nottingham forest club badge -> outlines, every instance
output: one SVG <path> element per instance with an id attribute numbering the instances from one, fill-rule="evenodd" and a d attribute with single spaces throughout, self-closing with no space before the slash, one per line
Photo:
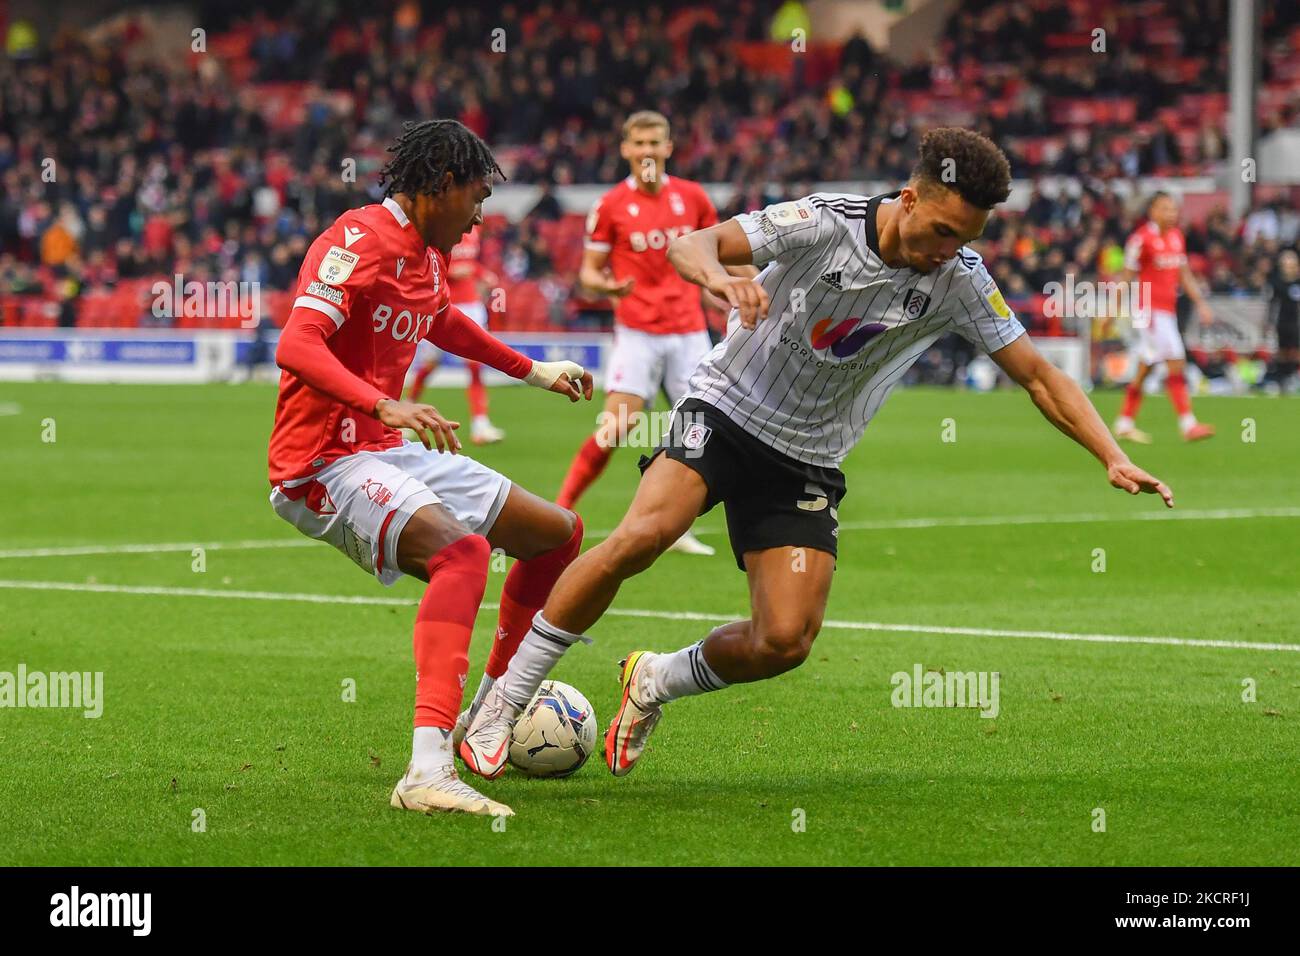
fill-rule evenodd
<path id="1" fill-rule="evenodd" d="M 909 291 L 903 306 L 903 317 L 907 320 L 914 320 L 923 316 L 930 306 L 931 300 L 929 295 L 918 290 L 914 289 Z"/>

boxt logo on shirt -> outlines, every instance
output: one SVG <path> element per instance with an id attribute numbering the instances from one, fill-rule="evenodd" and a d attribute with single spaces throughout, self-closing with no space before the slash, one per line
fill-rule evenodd
<path id="1" fill-rule="evenodd" d="M 834 318 L 828 317 L 814 324 L 810 333 L 810 343 L 813 349 L 829 349 L 832 355 L 841 358 L 846 358 L 858 352 L 873 338 L 889 327 L 880 323 L 869 323 L 856 328 L 861 319 L 857 317 L 846 318 L 831 328 Z"/>

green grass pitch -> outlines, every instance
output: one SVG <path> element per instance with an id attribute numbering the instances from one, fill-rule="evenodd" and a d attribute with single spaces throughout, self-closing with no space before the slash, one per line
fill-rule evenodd
<path id="1" fill-rule="evenodd" d="M 1060 865 L 1295 864 L 1300 856 L 1300 442 L 1300 402 L 1275 399 L 1200 399 L 1197 411 L 1221 430 L 1210 443 L 1183 445 L 1164 397 L 1148 398 L 1143 420 L 1157 441 L 1132 457 L 1174 487 L 1178 511 L 1109 489 L 1100 467 L 1041 418 L 1023 393 L 907 390 L 895 394 L 848 461 L 840 560 L 824 628 L 806 665 L 777 680 L 671 704 L 644 762 L 629 778 L 613 779 L 597 755 L 573 779 L 535 782 L 512 772 L 483 788 L 518 811 L 501 833 L 484 818 L 423 817 L 390 809 L 386 800 L 408 757 L 414 683 L 410 633 L 419 582 L 384 589 L 329 547 L 299 541 L 268 507 L 264 452 L 275 399 L 271 386 L 140 387 L 0 384 L 0 671 L 103 671 L 104 716 L 54 709 L 0 709 L 0 864 L 689 864 Z M 594 646 L 574 648 L 554 674 L 588 694 L 604 729 L 617 698 L 616 661 L 631 649 L 672 650 L 701 638 L 711 622 L 745 616 L 746 583 L 731 561 L 720 509 L 699 522 L 718 557 L 668 556 L 623 589 L 614 610 L 593 630 Z M 528 488 L 552 496 L 595 413 L 516 388 L 493 390 L 493 416 L 510 437 L 479 456 Z M 922 668 L 999 674 L 999 714 L 989 720 L 973 709 L 892 707 L 891 674 Z M 588 530 L 611 529 L 634 490 L 636 451 L 623 450 L 582 504 Z M 1282 650 L 1172 643 L 1053 639 L 1073 634 L 1286 644 Z M 495 628 L 495 612 L 482 611 L 471 652 L 471 690 Z M 32 555 L 34 549 L 158 544 L 173 549 Z M 463 392 L 443 389 L 432 400 L 450 414 L 465 415 Z M 357 597 L 374 603 L 314 603 L 287 597 Z M 205 571 L 194 571 L 190 543 L 207 544 Z M 505 575 L 491 574 L 486 601 L 494 603 Z M 1096 401 L 1112 417 L 1119 396 L 1102 393 Z M 956 442 L 941 441 L 945 418 L 955 423 Z M 215 547 L 271 540 L 289 547 Z M 344 681 L 355 681 L 356 702 L 343 701 Z"/>

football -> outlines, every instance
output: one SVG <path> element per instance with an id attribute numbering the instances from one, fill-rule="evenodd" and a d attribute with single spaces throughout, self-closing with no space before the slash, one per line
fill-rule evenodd
<path id="1" fill-rule="evenodd" d="M 575 688 L 562 682 L 549 680 L 544 682 L 515 725 L 509 751 L 509 762 L 526 775 L 538 777 L 561 777 L 569 775 L 581 768 L 595 748 L 597 736 L 597 722 L 591 703 Z"/>

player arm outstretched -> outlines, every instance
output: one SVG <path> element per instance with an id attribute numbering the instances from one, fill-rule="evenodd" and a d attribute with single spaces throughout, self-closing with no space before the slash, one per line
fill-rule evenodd
<path id="1" fill-rule="evenodd" d="M 1052 364 L 1033 346 L 1027 335 L 1021 335 L 1010 344 L 989 355 L 1015 381 L 1026 390 L 1045 417 L 1060 430 L 1088 450 L 1106 467 L 1108 479 L 1113 486 L 1131 494 L 1158 493 L 1169 508 L 1174 506 L 1172 492 L 1165 484 L 1132 463 L 1115 441 L 1089 399 L 1071 378 Z"/>
<path id="2" fill-rule="evenodd" d="M 667 258 L 683 278 L 702 287 L 732 308 L 736 308 L 742 325 L 751 330 L 767 313 L 770 298 L 762 286 L 753 280 L 754 275 L 738 275 L 731 267 L 753 267 L 752 249 L 743 228 L 733 219 L 677 238 L 668 245 Z"/>
<path id="3" fill-rule="evenodd" d="M 391 427 L 414 429 L 426 448 L 455 451 L 462 447 L 454 432 L 460 423 L 447 420 L 432 406 L 395 400 L 347 369 L 327 346 L 326 341 L 338 328 L 334 317 L 315 309 L 300 306 L 293 309 L 282 333 L 276 353 L 276 364 L 310 387 Z"/>
<path id="4" fill-rule="evenodd" d="M 592 399 L 593 381 L 591 373 L 572 361 L 537 362 L 518 352 L 487 332 L 455 306 L 448 306 L 435 319 L 426 338 L 440 349 L 486 365 L 533 386 L 565 395 L 575 402 L 581 398 Z"/>

